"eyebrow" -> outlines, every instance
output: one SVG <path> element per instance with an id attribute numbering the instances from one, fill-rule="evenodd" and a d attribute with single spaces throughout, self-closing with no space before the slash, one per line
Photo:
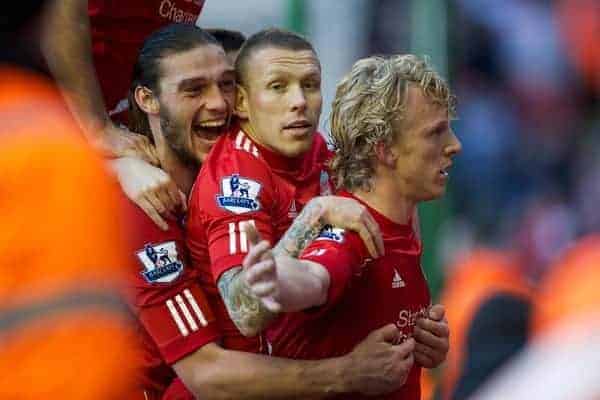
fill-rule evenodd
<path id="1" fill-rule="evenodd" d="M 442 120 L 435 123 L 426 127 L 425 130 L 425 131 L 429 132 L 438 130 L 447 126 L 449 126 L 449 122 L 446 118 L 445 120 Z"/>
<path id="2" fill-rule="evenodd" d="M 199 76 L 182 80 L 178 85 L 178 89 L 183 90 L 189 89 L 189 88 L 199 84 L 205 84 L 211 80 L 203 76 Z M 235 79 L 235 69 L 228 69 L 223 72 L 223 77 L 230 77 Z"/>
<path id="3" fill-rule="evenodd" d="M 178 89 L 185 90 L 195 85 L 201 84 L 205 84 L 208 80 L 207 78 L 203 77 L 193 77 L 195 78 L 190 78 L 182 80 L 178 85 Z"/>
<path id="4" fill-rule="evenodd" d="M 289 71 L 283 70 L 284 69 L 273 68 L 265 75 L 265 79 L 269 80 L 278 77 L 292 75 Z M 306 73 L 301 75 L 299 79 L 314 78 L 321 78 L 320 70 L 316 69 L 308 71 Z"/>

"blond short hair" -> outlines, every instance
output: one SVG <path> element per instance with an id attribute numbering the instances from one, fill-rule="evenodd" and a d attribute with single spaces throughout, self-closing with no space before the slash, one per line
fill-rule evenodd
<path id="1" fill-rule="evenodd" d="M 357 189 L 370 190 L 375 166 L 374 150 L 377 143 L 382 142 L 387 146 L 394 142 L 393 120 L 403 120 L 406 115 L 405 105 L 409 82 L 419 85 L 426 96 L 436 103 L 447 107 L 450 115 L 454 115 L 455 107 L 455 98 L 451 93 L 447 84 L 432 68 L 425 60 L 410 54 L 387 57 L 374 56 L 360 60 L 354 64 L 351 71 L 338 84 L 330 118 L 331 130 L 331 138 L 335 153 L 331 163 L 331 168 L 337 187 L 352 191 Z"/>

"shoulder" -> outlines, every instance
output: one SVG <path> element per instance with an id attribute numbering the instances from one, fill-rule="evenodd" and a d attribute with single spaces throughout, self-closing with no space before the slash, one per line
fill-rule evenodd
<path id="1" fill-rule="evenodd" d="M 257 148 L 247 136 L 241 131 L 236 132 L 231 132 L 217 141 L 203 165 L 198 176 L 197 181 L 206 183 L 210 182 L 217 183 L 223 175 L 238 173 L 243 173 L 250 176 L 255 175 L 261 176 L 270 175 L 270 169 L 264 160 L 261 158 Z"/>
<path id="2" fill-rule="evenodd" d="M 357 233 L 330 225 L 326 225 L 314 240 L 304 251 L 300 257 L 319 262 L 319 258 L 327 259 L 327 262 L 350 262 L 361 265 L 368 260 L 369 254 L 364 244 Z"/>
<path id="3" fill-rule="evenodd" d="M 190 199 L 190 215 L 194 215 L 199 207 L 206 212 L 224 210 L 237 214 L 241 214 L 260 210 L 264 204 L 270 204 L 274 196 L 275 186 L 273 182 L 275 178 L 270 168 L 260 156 L 258 150 L 250 140 L 241 131 L 235 135 L 231 133 L 217 142 L 204 164 L 194 185 Z"/>

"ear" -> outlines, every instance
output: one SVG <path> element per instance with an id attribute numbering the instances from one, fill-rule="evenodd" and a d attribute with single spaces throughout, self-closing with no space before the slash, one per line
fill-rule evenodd
<path id="1" fill-rule="evenodd" d="M 160 107 L 158 100 L 152 91 L 152 90 L 144 86 L 137 86 L 134 94 L 135 100 L 138 106 L 141 110 L 147 114 L 158 114 Z"/>
<path id="2" fill-rule="evenodd" d="M 374 147 L 376 157 L 379 163 L 385 166 L 390 168 L 394 168 L 398 157 L 390 146 L 388 146 L 382 141 L 380 141 L 375 144 L 375 149 Z"/>
<path id="3" fill-rule="evenodd" d="M 236 99 L 236 103 L 234 109 L 234 113 L 238 118 L 243 119 L 248 119 L 248 93 L 246 89 L 241 85 L 237 83 Z"/>

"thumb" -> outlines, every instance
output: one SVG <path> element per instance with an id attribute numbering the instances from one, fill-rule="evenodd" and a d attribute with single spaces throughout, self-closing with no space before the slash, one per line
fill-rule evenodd
<path id="1" fill-rule="evenodd" d="M 378 329 L 371 334 L 376 338 L 388 343 L 394 343 L 398 340 L 399 336 L 399 331 L 394 324 L 388 324 L 383 327 Z"/>
<path id="2" fill-rule="evenodd" d="M 429 310 L 429 318 L 436 321 L 441 321 L 444 317 L 445 313 L 445 309 L 443 305 L 441 304 L 436 304 L 432 306 L 431 306 Z"/>
<path id="3" fill-rule="evenodd" d="M 249 243 L 250 243 L 251 247 L 255 246 L 261 241 L 261 237 L 255 226 L 251 223 L 247 221 L 243 221 L 245 222 L 242 222 L 240 227 L 242 232 L 244 232 Z"/>

